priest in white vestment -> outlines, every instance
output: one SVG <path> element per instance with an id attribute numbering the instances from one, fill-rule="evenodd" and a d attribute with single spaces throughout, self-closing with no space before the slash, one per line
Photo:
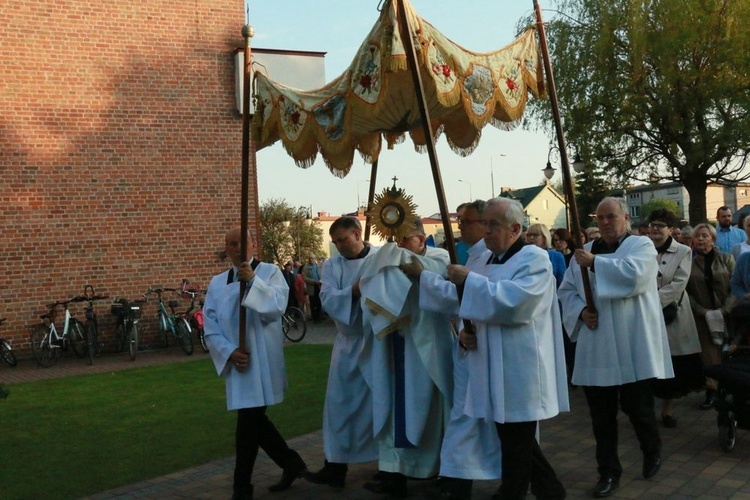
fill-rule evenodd
<path id="1" fill-rule="evenodd" d="M 618 436 L 618 405 L 629 418 L 634 428 L 643 456 L 643 477 L 648 479 L 657 473 L 661 465 L 661 442 L 650 386 L 652 380 L 673 377 L 669 345 L 657 288 L 658 266 L 655 247 L 649 238 L 629 234 L 629 217 L 624 199 L 606 198 L 597 207 L 596 220 L 602 237 L 576 251 L 558 292 L 562 306 L 564 325 L 572 340 L 576 341 L 576 361 L 572 378 L 574 384 L 582 386 L 588 402 L 596 444 L 596 455 L 599 479 L 593 492 L 595 497 L 608 497 L 618 488 L 622 467 L 617 454 Z M 587 307 L 581 274 L 581 266 L 589 270 L 594 310 Z"/>
<path id="2" fill-rule="evenodd" d="M 307 467 L 297 452 L 289 448 L 280 433 L 266 415 L 266 406 L 282 403 L 287 383 L 283 350 L 283 335 L 281 327 L 281 317 L 286 308 L 288 297 L 288 286 L 278 266 L 257 261 L 245 262 L 240 252 L 241 228 L 233 228 L 225 236 L 226 253 L 233 265 L 232 269 L 213 277 L 208 288 L 204 306 L 204 321 L 205 339 L 217 373 L 226 380 L 227 409 L 237 411 L 236 438 L 236 460 L 233 485 L 233 499 L 253 498 L 252 473 L 259 446 L 283 471 L 282 480 L 269 488 L 273 491 L 284 491 Z M 248 353 L 239 351 L 240 280 L 247 282 L 247 292 L 242 303 L 247 318 L 245 339 Z M 247 254 L 252 255 L 254 251 L 253 237 L 247 233 Z"/>
<path id="3" fill-rule="evenodd" d="M 461 327 L 460 340 L 466 349 L 469 378 L 464 412 L 471 417 L 494 422 L 500 439 L 502 454 L 502 498 L 524 498 L 529 487 L 535 496 L 546 498 L 563 498 L 566 491 L 543 454 L 536 438 L 538 421 L 554 417 L 561 411 L 569 410 L 560 316 L 551 264 L 546 252 L 538 247 L 524 244 L 520 237 L 524 209 L 517 201 L 505 198 L 496 198 L 488 201 L 483 218 L 485 229 L 486 260 L 475 260 L 471 268 L 454 265 L 448 266 L 448 278 L 463 291 L 459 314 L 460 318 L 471 321 L 476 333 L 472 333 Z"/>
<path id="4" fill-rule="evenodd" d="M 400 269 L 401 264 L 417 259 L 424 268 L 443 274 L 449 261 L 447 250 L 425 246 L 426 237 L 420 220 L 416 220 L 414 229 L 397 244 L 389 243 L 364 265 L 361 289 L 366 300 L 363 304 L 365 327 L 374 335 L 372 360 L 373 372 L 374 430 L 379 447 L 379 468 L 383 481 L 364 484 L 370 491 L 404 496 L 407 492 L 407 478 L 429 478 L 438 474 L 441 443 L 449 417 L 452 392 L 451 351 L 454 336 L 449 313 L 429 311 L 419 308 L 419 283 L 408 278 Z"/>
<path id="5" fill-rule="evenodd" d="M 465 349 L 461 346 L 456 337 L 453 348 L 453 400 L 450 418 L 441 447 L 440 467 L 438 483 L 441 491 L 458 498 L 471 498 L 472 480 L 495 480 L 501 478 L 501 448 L 494 421 L 470 417 L 464 413 L 464 409 L 469 378 Z M 448 312 L 454 317 L 458 316 L 459 302 L 455 285 L 444 279 L 443 275 L 423 270 L 420 266 L 404 266 L 409 274 L 420 281 L 420 307 L 431 311 Z M 486 203 L 482 199 L 463 205 L 458 222 L 462 241 L 468 245 L 466 266 L 470 269 L 478 262 L 485 263 L 490 253 L 483 240 L 484 234 L 482 219 Z"/>
<path id="6" fill-rule="evenodd" d="M 373 434 L 373 410 L 370 361 L 372 338 L 363 333 L 361 301 L 359 283 L 362 265 L 379 250 L 363 242 L 360 222 L 354 217 L 341 217 L 332 224 L 329 233 L 340 254 L 325 261 L 322 272 L 321 298 L 323 309 L 334 320 L 337 330 L 330 364 L 323 419 L 323 441 L 325 457 L 324 467 L 316 473 L 305 473 L 304 477 L 312 482 L 339 488 L 344 487 L 349 463 L 359 463 L 373 461 L 379 457 Z"/>

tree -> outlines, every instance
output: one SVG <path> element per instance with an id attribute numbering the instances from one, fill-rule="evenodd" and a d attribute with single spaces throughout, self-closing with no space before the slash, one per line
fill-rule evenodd
<path id="1" fill-rule="evenodd" d="M 260 206 L 262 252 L 263 260 L 281 263 L 298 258 L 303 258 L 310 253 L 322 255 L 323 231 L 319 224 L 315 223 L 305 207 L 294 208 L 282 199 L 271 199 Z"/>
<path id="2" fill-rule="evenodd" d="M 641 206 L 640 215 L 640 219 L 643 220 L 647 219 L 652 212 L 657 209 L 666 209 L 676 215 L 680 213 L 679 206 L 675 201 L 664 198 L 653 198 Z"/>
<path id="3" fill-rule="evenodd" d="M 750 141 L 750 76 L 750 31 L 744 27 L 750 14 L 750 2 L 683 0 L 626 0 L 614 2 L 595 0 L 560 0 L 561 14 L 549 23 L 548 36 L 559 101 L 567 138 L 590 163 L 594 158 L 610 177 L 641 181 L 666 180 L 681 182 L 690 194 L 689 214 L 691 222 L 695 223 L 706 219 L 706 187 L 708 183 L 742 181 L 750 176 L 745 169 Z M 531 101 L 531 119 L 539 123 L 551 123 L 551 110 L 547 101 Z"/>

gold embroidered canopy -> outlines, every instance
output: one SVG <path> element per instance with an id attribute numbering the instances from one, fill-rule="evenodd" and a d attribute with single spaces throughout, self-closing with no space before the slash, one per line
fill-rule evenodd
<path id="1" fill-rule="evenodd" d="M 287 87 L 275 82 L 259 71 L 255 72 L 255 114 L 253 118 L 253 135 L 259 150 L 280 140 L 297 165 L 304 168 L 311 166 L 320 152 L 331 172 L 340 177 L 345 176 L 351 167 L 356 149 L 368 163 L 377 161 L 384 137 L 389 148 L 402 141 L 408 132 L 417 150 L 424 150 L 427 139 L 422 129 L 412 76 L 407 69 L 406 54 L 399 32 L 397 13 L 398 2 L 389 1 L 385 5 L 378 20 L 359 49 L 350 67 L 340 76 L 321 89 L 304 91 Z M 482 128 L 489 123 L 498 128 L 512 129 L 522 118 L 529 92 L 538 97 L 544 93 L 544 78 L 534 30 L 529 29 L 510 45 L 490 53 L 474 53 L 454 43 L 417 15 L 408 2 L 403 1 L 404 10 L 408 17 L 422 77 L 432 128 L 436 136 L 444 133 L 452 150 L 463 156 L 470 154 L 478 144 Z"/>

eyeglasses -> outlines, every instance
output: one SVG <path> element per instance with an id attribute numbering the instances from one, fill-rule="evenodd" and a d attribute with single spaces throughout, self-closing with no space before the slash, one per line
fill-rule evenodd
<path id="1" fill-rule="evenodd" d="M 478 219 L 471 220 L 473 219 L 458 219 L 457 223 L 459 227 L 464 226 L 466 226 L 473 223 L 480 222 L 482 221 Z"/>
<path id="2" fill-rule="evenodd" d="M 653 222 L 648 224 L 648 227 L 652 229 L 658 229 L 660 230 L 665 228 L 668 227 L 668 224 L 657 222 Z"/>
<path id="3" fill-rule="evenodd" d="M 499 229 L 503 227 L 507 227 L 508 225 L 495 220 L 483 220 L 481 222 L 483 226 L 487 232 L 491 232 Z"/>

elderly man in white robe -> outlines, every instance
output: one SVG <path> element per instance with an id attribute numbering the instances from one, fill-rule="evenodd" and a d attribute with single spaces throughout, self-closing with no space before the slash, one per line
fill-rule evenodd
<path id="1" fill-rule="evenodd" d="M 533 495 L 545 498 L 564 498 L 565 489 L 545 457 L 536 439 L 538 421 L 551 418 L 569 409 L 560 317 L 551 265 L 546 252 L 538 247 L 524 244 L 520 237 L 524 213 L 521 204 L 512 199 L 496 198 L 488 201 L 484 214 L 486 259 L 476 260 L 471 268 L 455 265 L 448 266 L 447 274 L 450 281 L 464 290 L 458 316 L 472 322 L 473 333 L 461 327 L 460 340 L 466 350 L 469 379 L 464 410 L 468 416 L 494 422 L 500 439 L 502 455 L 502 483 L 500 494 L 503 499 L 524 499 L 530 484 Z"/>
<path id="2" fill-rule="evenodd" d="M 365 488 L 375 492 L 402 497 L 407 495 L 407 478 L 429 478 L 438 474 L 441 443 L 449 417 L 452 390 L 451 349 L 454 337 L 449 315 L 445 312 L 433 312 L 419 308 L 420 287 L 400 270 L 400 264 L 416 260 L 424 267 L 443 274 L 449 261 L 447 250 L 425 246 L 426 236 L 421 221 L 417 220 L 411 232 L 400 240 L 397 247 L 394 243 L 387 244 L 364 266 L 361 288 L 365 300 L 364 324 L 377 337 L 373 344 L 373 373 L 374 431 L 379 447 L 379 469 L 383 480 L 365 484 Z"/>
<path id="3" fill-rule="evenodd" d="M 227 233 L 225 239 L 226 254 L 233 264 L 231 269 L 214 277 L 208 288 L 204 305 L 205 337 L 217 373 L 226 380 L 227 410 L 237 410 L 236 435 L 236 460 L 233 484 L 233 499 L 253 499 L 252 473 L 259 446 L 283 471 L 280 482 L 270 487 L 270 491 L 282 491 L 287 489 L 306 467 L 298 453 L 290 448 L 266 414 L 267 406 L 282 403 L 287 383 L 283 351 L 283 336 L 281 326 L 281 317 L 286 307 L 288 296 L 286 281 L 278 267 L 254 260 L 250 263 L 246 262 L 241 254 L 241 229 L 236 227 Z M 247 282 L 248 290 L 241 304 L 247 316 L 246 333 L 247 354 L 239 349 L 240 280 Z M 247 253 L 252 256 L 254 248 L 252 236 L 247 234 Z"/>
<path id="4" fill-rule="evenodd" d="M 598 498 L 610 496 L 618 487 L 622 469 L 618 456 L 618 403 L 633 425 L 643 456 L 642 476 L 648 480 L 657 473 L 661 465 L 661 442 L 650 385 L 653 379 L 673 378 L 669 345 L 658 293 L 656 277 L 658 273 L 656 249 L 648 237 L 628 234 L 629 216 L 623 199 L 606 198 L 597 206 L 596 219 L 602 237 L 576 251 L 558 292 L 562 304 L 564 325 L 572 340 L 576 341 L 576 362 L 572 378 L 573 383 L 583 387 L 589 407 L 596 444 L 596 455 L 599 478 L 592 495 Z M 594 309 L 587 307 L 581 274 L 581 267 L 589 268 Z"/>
<path id="5" fill-rule="evenodd" d="M 501 478 L 501 448 L 494 421 L 474 418 L 465 414 L 464 409 L 469 378 L 466 353 L 456 337 L 453 348 L 453 400 L 450 417 L 441 448 L 440 467 L 438 484 L 441 492 L 441 498 L 470 499 L 473 480 L 495 480 Z M 450 281 L 445 280 L 442 273 L 425 272 L 419 262 L 401 266 L 410 277 L 420 280 L 420 308 L 440 312 L 450 312 L 452 317 L 458 317 L 459 305 L 457 290 Z M 485 246 L 482 219 L 486 203 L 481 199 L 464 205 L 459 225 L 462 230 L 462 240 L 469 245 L 465 266 L 470 269 L 479 264 L 484 265 L 490 253 Z"/>
<path id="6" fill-rule="evenodd" d="M 373 434 L 373 410 L 370 361 L 372 338 L 363 334 L 361 299 L 359 284 L 363 264 L 379 250 L 363 242 L 360 222 L 354 217 L 341 217 L 332 223 L 329 233 L 340 254 L 325 261 L 322 273 L 321 297 L 323 309 L 334 320 L 337 330 L 330 364 L 323 419 L 323 438 L 325 461 L 323 468 L 314 473 L 308 471 L 303 475 L 308 481 L 343 489 L 349 464 L 374 461 L 379 457 Z"/>

